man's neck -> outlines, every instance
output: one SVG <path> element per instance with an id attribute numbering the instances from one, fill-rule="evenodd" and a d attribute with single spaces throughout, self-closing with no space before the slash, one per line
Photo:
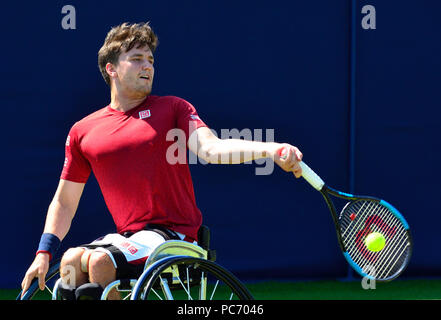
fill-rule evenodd
<path id="1" fill-rule="evenodd" d="M 128 97 L 122 94 L 118 94 L 112 90 L 111 95 L 111 100 L 110 107 L 114 109 L 119 111 L 126 112 L 141 104 L 146 98 L 148 95 L 137 97 Z"/>

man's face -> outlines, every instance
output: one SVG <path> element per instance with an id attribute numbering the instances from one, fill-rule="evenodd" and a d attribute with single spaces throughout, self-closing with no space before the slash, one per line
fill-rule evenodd
<path id="1" fill-rule="evenodd" d="M 147 46 L 140 48 L 133 48 L 130 50 L 121 54 L 118 63 L 114 68 L 116 74 L 115 83 L 118 90 L 122 90 L 127 95 L 135 97 L 140 97 L 145 96 L 151 93 L 154 74 L 154 66 L 153 68 L 154 58 L 149 46 Z"/>

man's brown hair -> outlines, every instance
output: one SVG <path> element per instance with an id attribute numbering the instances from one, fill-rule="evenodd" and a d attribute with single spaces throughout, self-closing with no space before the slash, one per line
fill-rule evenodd
<path id="1" fill-rule="evenodd" d="M 135 47 L 140 48 L 147 45 L 153 54 L 158 44 L 158 38 L 148 23 L 140 23 L 132 24 L 126 23 L 113 27 L 108 33 L 103 44 L 98 53 L 98 65 L 101 73 L 106 83 L 110 86 L 110 78 L 106 71 L 106 64 L 108 63 L 117 64 L 120 55 L 123 51 L 126 52 Z"/>

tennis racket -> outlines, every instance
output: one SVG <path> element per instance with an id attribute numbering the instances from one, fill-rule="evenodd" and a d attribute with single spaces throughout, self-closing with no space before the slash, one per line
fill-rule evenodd
<path id="1" fill-rule="evenodd" d="M 331 213 L 335 227 L 339 244 L 344 256 L 352 268 L 363 277 L 380 281 L 391 281 L 400 275 L 409 263 L 412 251 L 412 241 L 409 226 L 402 214 L 394 207 L 386 201 L 374 197 L 353 195 L 339 191 L 330 187 L 308 166 L 303 162 L 299 162 L 302 172 L 302 176 L 308 183 L 322 194 Z M 366 237 L 375 232 L 381 233 L 385 239 L 385 246 L 379 251 L 370 251 L 365 243 Z M 330 196 L 341 198 L 349 201 L 338 215 Z M 282 148 L 281 155 L 285 152 Z"/>

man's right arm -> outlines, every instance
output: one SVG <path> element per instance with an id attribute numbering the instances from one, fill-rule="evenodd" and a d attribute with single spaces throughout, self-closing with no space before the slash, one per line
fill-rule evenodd
<path id="1" fill-rule="evenodd" d="M 83 183 L 78 183 L 66 180 L 60 179 L 60 181 L 52 201 L 48 210 L 44 229 L 44 233 L 51 233 L 61 240 L 65 237 L 69 230 L 74 216 L 76 212 L 85 184 Z M 40 290 L 44 290 L 45 282 L 44 280 L 49 267 L 49 254 L 45 253 L 38 253 L 33 262 L 27 271 L 22 283 L 23 293 L 29 288 L 30 284 L 35 277 L 38 277 Z"/>
<path id="2" fill-rule="evenodd" d="M 66 180 L 60 179 L 59 184 L 48 210 L 44 229 L 44 233 L 51 233 L 57 236 L 61 241 L 65 237 L 69 230 L 72 221 L 77 209 L 85 184 L 83 183 L 78 183 Z"/>

